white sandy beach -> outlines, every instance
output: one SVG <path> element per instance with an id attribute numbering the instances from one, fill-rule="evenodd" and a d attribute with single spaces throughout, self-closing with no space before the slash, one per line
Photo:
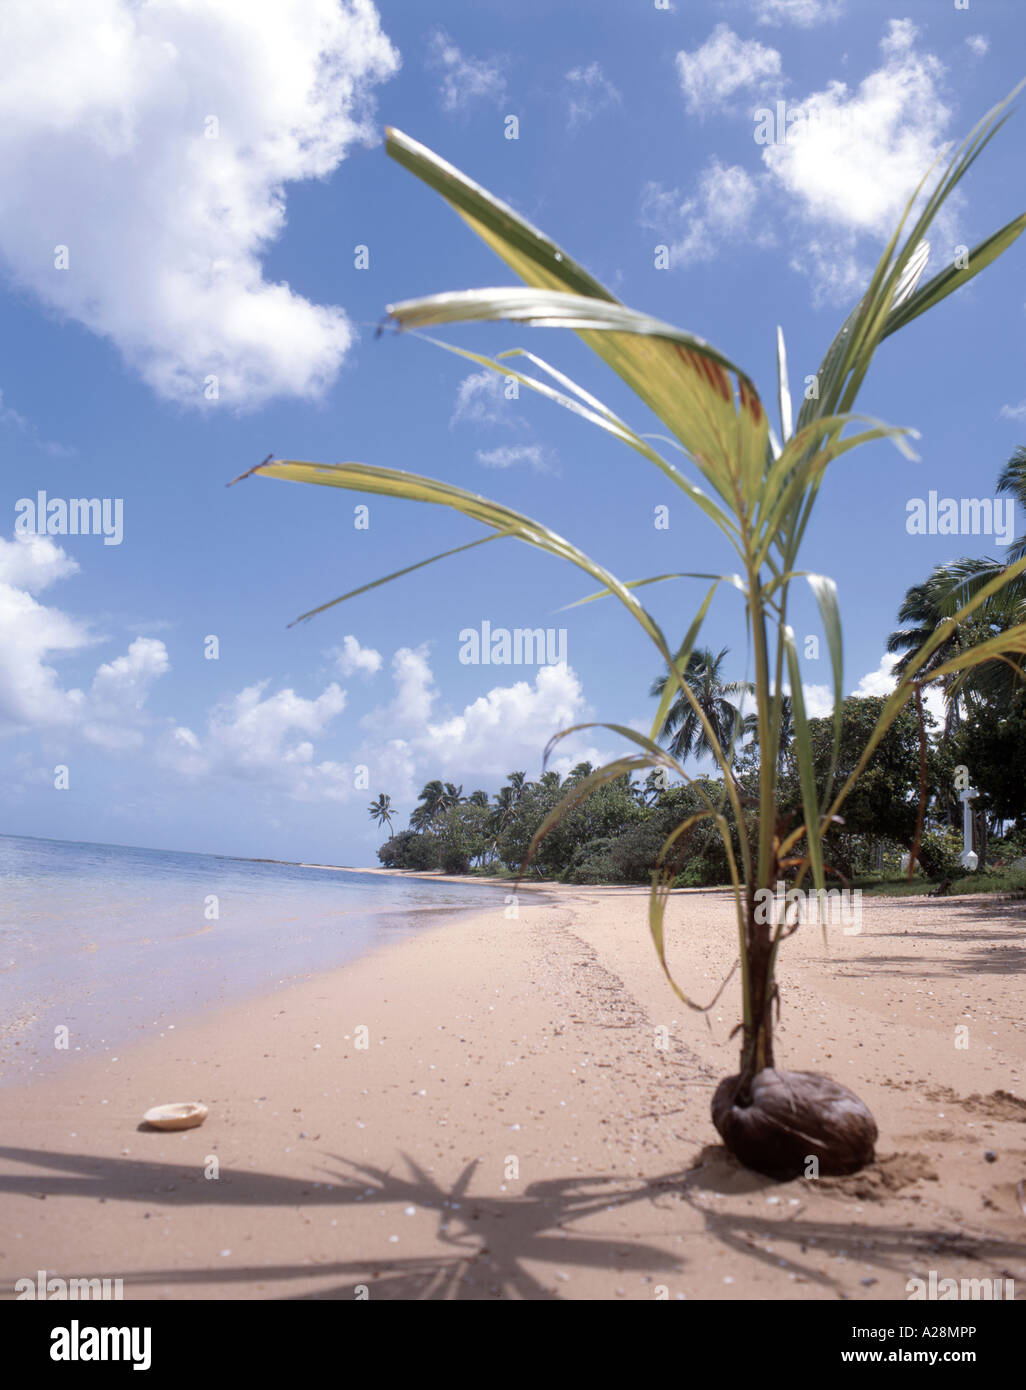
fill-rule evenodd
<path id="1" fill-rule="evenodd" d="M 990 898 L 866 900 L 862 935 L 832 934 L 828 953 L 817 928 L 804 928 L 783 948 L 777 1065 L 822 1070 L 853 1088 L 872 1108 L 880 1128 L 877 1164 L 855 1177 L 779 1184 L 743 1169 L 722 1149 L 707 1112 L 714 1082 L 736 1068 L 737 981 L 708 1017 L 676 1003 L 648 940 L 643 890 L 548 888 L 545 902 L 524 900 L 514 921 L 496 912 L 436 928 L 268 997 L 191 1022 L 102 1060 L 70 1060 L 61 1076 L 0 1091 L 4 1144 L 0 1157 L 0 1275 L 9 1298 L 15 1281 L 44 1269 L 55 1275 L 123 1277 L 125 1298 L 341 1298 L 576 1299 L 905 1299 L 910 1277 L 1011 1277 L 1026 1296 L 1026 1113 L 1021 978 L 1026 912 Z M 700 1001 L 711 997 L 735 957 L 730 897 L 721 891 L 675 894 L 669 936 L 674 971 Z M 139 1129 L 142 1113 L 154 1103 L 198 1098 L 211 1108 L 203 1127 L 171 1135 Z M 968 1048 L 955 1047 L 957 1026 L 968 1026 Z"/>

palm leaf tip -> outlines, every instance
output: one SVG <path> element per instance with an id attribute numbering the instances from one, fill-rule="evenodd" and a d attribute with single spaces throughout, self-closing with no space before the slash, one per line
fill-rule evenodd
<path id="1" fill-rule="evenodd" d="M 274 456 L 272 452 L 266 456 L 260 463 L 252 467 L 236 477 L 225 485 L 229 487 L 255 474 L 266 466 L 273 462 Z"/>

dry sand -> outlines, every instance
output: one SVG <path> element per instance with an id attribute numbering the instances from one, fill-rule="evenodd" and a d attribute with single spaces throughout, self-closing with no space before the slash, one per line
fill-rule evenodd
<path id="1" fill-rule="evenodd" d="M 344 1298 L 408 1298 L 643 1299 L 904 1299 L 910 1276 L 1014 1278 L 1018 1298 L 1026 1296 L 1026 1096 L 1023 1036 L 1025 906 L 986 898 L 866 900 L 860 936 L 832 929 L 828 953 L 818 928 L 804 926 L 782 949 L 778 1065 L 822 1070 L 849 1085 L 871 1106 L 880 1127 L 877 1163 L 856 1177 L 776 1183 L 740 1168 L 721 1148 L 707 1112 L 713 1084 L 736 1067 L 737 977 L 708 1017 L 679 1005 L 662 976 L 646 931 L 644 891 L 556 888 L 521 904 L 515 921 L 498 912 L 433 929 L 338 970 L 99 1059 L 71 1059 L 53 1080 L 0 1089 L 0 1280 L 7 1298 L 19 1277 L 122 1276 L 125 1298 Z M 674 894 L 669 916 L 672 961 L 683 986 L 708 1000 L 735 959 L 730 897 L 717 891 Z M 200 1099 L 211 1109 L 203 1127 L 171 1135 L 138 1128 L 142 1113 L 154 1103 Z"/>

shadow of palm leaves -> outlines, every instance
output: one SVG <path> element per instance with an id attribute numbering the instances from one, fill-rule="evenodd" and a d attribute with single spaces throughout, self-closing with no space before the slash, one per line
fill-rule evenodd
<path id="1" fill-rule="evenodd" d="M 406 1154 L 407 1176 L 330 1155 L 331 1161 L 350 1170 L 346 1176 L 333 1166 L 321 1170 L 329 1181 L 315 1189 L 309 1181 L 259 1173 L 223 1173 L 215 1199 L 207 1181 L 170 1164 L 0 1147 L 0 1156 L 79 1174 L 67 1178 L 0 1176 L 0 1191 L 37 1195 L 42 1193 L 158 1203 L 169 1208 L 224 1202 L 253 1206 L 411 1206 L 436 1213 L 435 1240 L 453 1253 L 312 1263 L 137 1271 L 123 1274 L 129 1297 L 156 1285 L 209 1286 L 213 1284 L 260 1285 L 270 1282 L 328 1280 L 329 1285 L 293 1296 L 298 1300 L 354 1300 L 363 1285 L 374 1300 L 462 1300 L 513 1299 L 561 1301 L 564 1293 L 552 1286 L 560 1271 L 589 1268 L 623 1271 L 624 1280 L 681 1273 L 685 1262 L 623 1233 L 585 1235 L 565 1230 L 569 1224 L 645 1201 L 659 1217 L 662 1230 L 678 1223 L 662 1220 L 683 1203 L 700 1215 L 705 1231 L 721 1247 L 764 1265 L 781 1281 L 791 1274 L 823 1289 L 839 1290 L 842 1282 L 814 1262 L 840 1255 L 888 1272 L 907 1270 L 909 1256 L 975 1260 L 1001 1275 L 1012 1261 L 1026 1259 L 1026 1242 L 974 1236 L 938 1227 L 889 1226 L 717 1210 L 708 1205 L 709 1196 L 750 1196 L 778 1184 L 742 1167 L 720 1146 L 707 1146 L 690 1169 L 645 1180 L 608 1176 L 554 1178 L 531 1183 L 520 1194 L 474 1197 L 469 1193 L 477 1162 L 469 1163 L 447 1189 Z M 534 1271 L 534 1264 L 552 1267 L 551 1277 Z M 651 1298 L 652 1282 L 644 1282 L 639 1292 Z"/>
<path id="2" fill-rule="evenodd" d="M 532 1263 L 568 1268 L 637 1266 L 646 1271 L 677 1272 L 682 1265 L 664 1251 L 627 1237 L 583 1236 L 563 1229 L 572 1222 L 652 1197 L 651 1181 L 608 1177 L 560 1178 L 532 1183 L 520 1194 L 473 1198 L 468 1193 L 478 1162 L 468 1163 L 451 1187 L 445 1189 L 412 1158 L 403 1154 L 409 1177 L 332 1155 L 332 1162 L 350 1169 L 349 1177 L 328 1166 L 319 1170 L 329 1180 L 319 1188 L 308 1181 L 261 1173 L 223 1171 L 216 1190 L 196 1172 L 165 1163 L 68 1154 L 4 1147 L 0 1155 L 23 1164 L 69 1170 L 75 1177 L 0 1175 L 0 1191 L 152 1202 L 167 1207 L 217 1203 L 258 1206 L 412 1206 L 437 1213 L 435 1240 L 454 1249 L 452 1254 L 294 1265 L 158 1270 L 124 1274 L 126 1291 L 159 1284 L 248 1283 L 330 1276 L 343 1282 L 296 1297 L 303 1299 L 354 1299 L 358 1285 L 366 1285 L 377 1299 L 434 1299 L 510 1297 L 534 1300 L 558 1300 L 561 1295 L 525 1266 Z"/>

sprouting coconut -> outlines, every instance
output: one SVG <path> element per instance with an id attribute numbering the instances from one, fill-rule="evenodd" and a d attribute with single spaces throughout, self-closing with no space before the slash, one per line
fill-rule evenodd
<path id="1" fill-rule="evenodd" d="M 716 1089 L 712 1103 L 713 1122 L 729 1150 L 746 1166 L 781 1180 L 853 1173 L 872 1161 L 878 1132 L 875 1120 L 863 1102 L 847 1088 L 823 1075 L 804 1071 L 784 1072 L 766 1066 L 745 1083 L 741 1075 L 725 1078 Z"/>
<path id="2" fill-rule="evenodd" d="M 798 552 L 830 461 L 865 442 L 887 437 L 912 458 L 905 428 L 886 426 L 851 411 L 879 343 L 964 285 L 1006 249 L 1026 227 L 1022 214 L 920 287 L 929 252 L 925 234 L 943 204 L 1001 122 L 1015 91 L 972 130 L 938 180 L 923 174 L 861 300 L 830 344 L 817 375 L 818 393 L 807 394 L 793 423 L 783 333 L 778 329 L 779 440 L 750 377 L 704 340 L 624 305 L 542 233 L 425 147 L 397 131 L 387 131 L 387 153 L 439 192 L 527 285 L 441 294 L 396 305 L 388 313 L 401 330 L 452 322 L 501 320 L 574 330 L 664 423 L 670 443 L 701 478 L 702 487 L 652 446 L 656 436 L 641 436 L 590 393 L 537 357 L 518 348 L 493 359 L 442 343 L 444 348 L 545 396 L 620 440 L 655 467 L 719 529 L 727 549 L 726 571 L 713 582 L 681 641 L 672 644 L 636 595 L 640 585 L 702 576 L 665 574 L 625 583 L 566 539 L 524 515 L 441 481 L 365 464 L 268 461 L 249 471 L 257 476 L 313 483 L 446 505 L 490 529 L 458 550 L 511 536 L 573 563 L 601 587 L 583 602 L 614 596 L 649 635 L 668 673 L 649 736 L 623 724 L 604 724 L 636 749 L 579 781 L 540 827 L 535 841 L 603 782 L 663 767 L 692 782 L 678 760 L 657 742 L 672 701 L 687 701 L 724 778 L 718 801 L 695 781 L 703 807 L 670 834 L 653 877 L 648 922 L 663 969 L 680 1000 L 698 1009 L 673 980 L 664 955 L 663 918 L 673 874 L 673 848 L 698 820 L 709 819 L 723 841 L 733 886 L 742 988 L 742 1046 L 739 1073 L 721 1082 L 713 1101 L 713 1120 L 727 1147 L 747 1166 L 785 1179 L 806 1171 L 851 1172 L 872 1159 L 877 1130 L 871 1114 L 849 1090 L 824 1076 L 776 1070 L 771 1042 L 777 951 L 791 929 L 784 920 L 758 921 L 756 894 L 773 889 L 781 865 L 824 890 L 823 837 L 889 726 L 922 685 L 1026 648 L 1026 623 L 1020 623 L 939 663 L 928 662 L 949 629 L 942 623 L 905 666 L 858 763 L 842 787 L 834 790 L 843 698 L 841 620 L 833 581 L 801 571 Z M 743 598 L 754 665 L 756 734 L 760 756 L 757 806 L 751 811 L 731 773 L 731 756 L 684 677 L 704 620 L 721 582 Z M 807 581 L 817 602 L 833 667 L 834 756 L 824 790 L 817 785 L 794 632 L 787 621 L 790 588 Z M 777 780 L 782 727 L 790 721 L 802 795 L 802 825 L 780 829 Z M 960 624 L 994 593 L 1026 571 L 1024 556 L 983 586 L 949 621 Z"/>

